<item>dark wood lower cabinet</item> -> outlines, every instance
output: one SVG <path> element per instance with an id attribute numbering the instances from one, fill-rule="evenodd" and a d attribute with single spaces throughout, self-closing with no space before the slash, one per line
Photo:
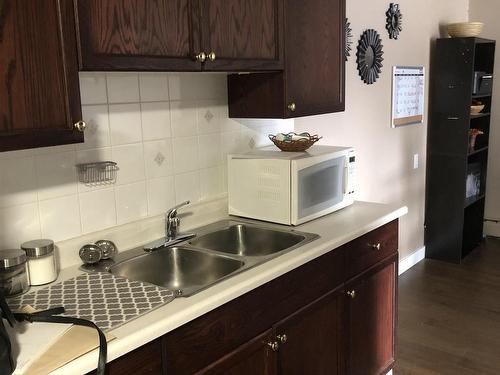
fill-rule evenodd
<path id="1" fill-rule="evenodd" d="M 262 375 L 275 375 L 277 367 L 276 362 L 277 352 L 270 347 L 275 343 L 274 331 L 271 329 L 244 344 L 229 354 L 195 374 L 200 375 L 253 375 L 257 374 Z"/>
<path id="2" fill-rule="evenodd" d="M 279 345 L 278 354 L 278 373 L 284 375 L 301 375 L 305 374 L 326 375 L 332 375 L 343 374 L 343 321 L 342 316 L 344 296 L 343 288 L 327 295 L 277 324 L 275 329 L 277 341 Z"/>
<path id="3" fill-rule="evenodd" d="M 348 352 L 348 373 L 353 375 L 384 374 L 391 368 L 395 360 L 395 337 L 397 306 L 396 300 L 397 296 L 397 255 L 387 261 L 380 264 L 351 282 L 346 286 L 346 305 L 348 320 L 347 328 L 349 333 Z"/>
<path id="4" fill-rule="evenodd" d="M 398 224 L 396 220 L 316 259 L 170 332 L 161 338 L 110 363 L 108 374 L 229 375 L 301 375 L 305 374 L 324 375 L 381 375 L 390 370 L 394 365 L 397 301 L 397 250 Z M 351 262 L 352 251 L 365 259 L 361 262 Z M 356 266 L 357 274 L 350 278 L 353 268 L 349 262 Z"/>

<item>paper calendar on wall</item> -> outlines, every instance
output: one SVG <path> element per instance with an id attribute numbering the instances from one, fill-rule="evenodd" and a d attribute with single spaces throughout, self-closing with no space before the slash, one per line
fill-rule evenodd
<path id="1" fill-rule="evenodd" d="M 424 117 L 425 80 L 425 67 L 393 67 L 393 76 L 392 121 L 391 120 L 392 127 L 397 127 L 406 125 L 423 123 Z"/>

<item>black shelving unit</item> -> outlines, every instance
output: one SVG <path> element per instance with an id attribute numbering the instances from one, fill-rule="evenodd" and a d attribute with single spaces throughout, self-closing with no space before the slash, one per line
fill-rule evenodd
<path id="1" fill-rule="evenodd" d="M 474 93 L 474 72 L 482 72 L 493 75 L 494 65 L 495 41 L 481 38 L 448 38 L 437 40 L 432 59 L 430 106 L 430 120 L 428 128 L 425 230 L 426 257 L 450 262 L 459 263 L 474 248 L 480 243 L 483 237 L 483 225 L 490 126 L 491 92 Z M 467 177 L 473 174 L 479 182 L 478 193 L 467 197 Z M 482 101 L 486 107 L 479 115 L 470 115 L 470 108 L 473 99 Z M 469 149 L 469 129 L 479 129 L 485 133 L 477 137 L 475 149 Z"/>

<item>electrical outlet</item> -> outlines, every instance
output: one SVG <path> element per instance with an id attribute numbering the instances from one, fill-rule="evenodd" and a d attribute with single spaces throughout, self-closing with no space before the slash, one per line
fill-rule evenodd
<path id="1" fill-rule="evenodd" d="M 414 154 L 413 157 L 413 169 L 418 169 L 419 167 L 419 154 Z"/>

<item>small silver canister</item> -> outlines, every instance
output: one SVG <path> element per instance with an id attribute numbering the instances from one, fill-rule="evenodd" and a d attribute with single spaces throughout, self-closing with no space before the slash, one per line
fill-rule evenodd
<path id="1" fill-rule="evenodd" d="M 29 281 L 27 265 L 27 260 L 25 252 L 20 249 L 8 249 L 4 250 L 0 250 L 0 287 L 5 296 L 13 296 L 24 293 L 29 290 Z"/>

